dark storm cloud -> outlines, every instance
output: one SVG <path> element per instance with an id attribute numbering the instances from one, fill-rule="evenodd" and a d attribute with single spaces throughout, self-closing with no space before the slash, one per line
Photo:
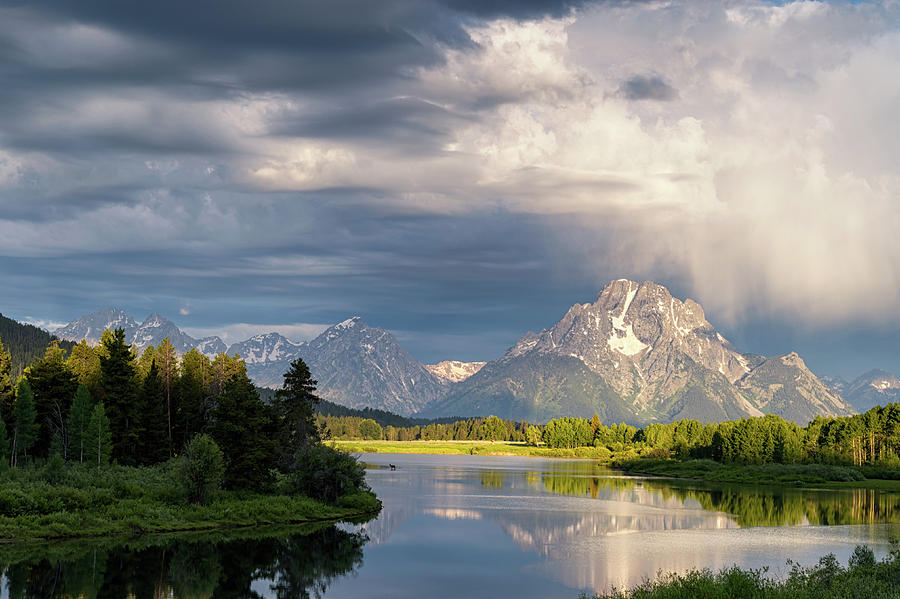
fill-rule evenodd
<path id="1" fill-rule="evenodd" d="M 374 139 L 382 143 L 387 140 L 394 144 L 403 146 L 414 145 L 421 151 L 433 151 L 449 133 L 449 125 L 462 123 L 466 118 L 440 106 L 416 98 L 403 97 L 367 102 L 360 100 L 337 106 L 327 106 L 312 114 L 305 113 L 286 115 L 272 123 L 270 131 L 273 135 L 284 135 L 321 138 Z"/>
<path id="2" fill-rule="evenodd" d="M 668 101 L 677 98 L 677 91 L 668 84 L 663 77 L 656 75 L 636 75 L 623 82 L 619 89 L 619 93 L 628 100 L 645 100 Z"/>

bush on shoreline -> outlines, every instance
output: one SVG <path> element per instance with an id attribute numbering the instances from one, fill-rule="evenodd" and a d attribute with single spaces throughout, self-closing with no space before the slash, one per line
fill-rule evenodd
<path id="1" fill-rule="evenodd" d="M 900 597 L 900 550 L 895 546 L 883 560 L 877 562 L 871 549 L 866 546 L 857 546 L 846 568 L 841 566 L 833 554 L 823 556 L 815 566 L 805 567 L 787 562 L 793 567 L 785 580 L 774 580 L 767 577 L 765 570 L 743 570 L 736 566 L 715 572 L 707 569 L 695 570 L 682 574 L 673 573 L 663 574 L 630 590 L 615 590 L 595 597 L 595 599 L 767 599 L 886 599 Z"/>

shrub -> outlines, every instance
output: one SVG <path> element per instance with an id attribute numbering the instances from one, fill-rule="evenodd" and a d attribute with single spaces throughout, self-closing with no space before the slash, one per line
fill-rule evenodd
<path id="1" fill-rule="evenodd" d="M 225 469 L 223 453 L 219 447 L 211 437 L 203 434 L 198 434 L 187 444 L 181 461 L 180 478 L 190 501 L 199 505 L 204 505 L 211 493 L 220 488 L 224 478 Z"/>
<path id="2" fill-rule="evenodd" d="M 353 456 L 324 445 L 317 444 L 299 449 L 296 454 L 294 467 L 290 473 L 280 478 L 279 485 L 282 492 L 305 495 L 311 498 L 333 503 L 345 495 L 369 490 L 365 480 L 365 469 Z"/>

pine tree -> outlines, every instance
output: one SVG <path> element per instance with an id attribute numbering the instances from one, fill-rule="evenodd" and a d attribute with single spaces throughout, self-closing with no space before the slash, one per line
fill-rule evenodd
<path id="1" fill-rule="evenodd" d="M 176 401 L 173 418 L 173 427 L 174 445 L 180 450 L 189 440 L 202 431 L 206 423 L 208 407 L 210 378 L 212 370 L 210 359 L 193 348 L 182 357 L 182 364 L 181 373 L 177 383 Z"/>
<path id="2" fill-rule="evenodd" d="M 36 421 L 37 415 L 35 408 L 33 392 L 27 380 L 23 378 L 19 383 L 13 413 L 14 430 L 13 435 L 12 465 L 16 466 L 21 461 L 27 460 L 28 454 L 37 440 L 39 427 Z"/>
<path id="3" fill-rule="evenodd" d="M 176 351 L 169 338 L 167 337 L 162 340 L 157 350 L 157 364 L 164 391 L 166 403 L 167 431 L 169 458 L 173 455 L 173 416 L 174 412 L 173 403 L 173 396 L 178 376 L 178 364 Z"/>
<path id="4" fill-rule="evenodd" d="M 99 401 L 93 408 L 89 424 L 87 429 L 85 449 L 85 462 L 96 463 L 98 470 L 109 462 L 113 447 L 110 421 L 107 416 L 103 402 Z"/>
<path id="5" fill-rule="evenodd" d="M 277 391 L 273 405 L 276 414 L 277 440 L 282 466 L 289 466 L 296 452 L 301 448 L 320 442 L 320 434 L 315 419 L 315 408 L 321 399 L 315 395 L 317 381 L 313 380 L 309 368 L 300 357 L 291 363 L 289 370 L 285 373 L 282 388 Z"/>
<path id="6" fill-rule="evenodd" d="M 208 433 L 224 451 L 227 465 L 225 483 L 228 488 L 254 488 L 268 481 L 269 471 L 275 464 L 272 436 L 273 429 L 271 417 L 266 405 L 262 402 L 256 389 L 245 373 L 238 373 L 228 380 L 212 414 L 213 423 L 208 427 Z"/>
<path id="7" fill-rule="evenodd" d="M 38 438 L 33 449 L 33 454 L 37 457 L 48 457 L 53 444 L 63 454 L 67 443 L 66 419 L 78 384 L 75 376 L 66 365 L 65 352 L 54 340 L 47 348 L 44 355 L 29 366 L 25 371 L 25 375 L 32 389 L 39 428 Z"/>
<path id="8" fill-rule="evenodd" d="M 14 398 L 14 389 L 11 377 L 11 357 L 10 353 L 4 346 L 0 339 L 0 419 L 8 422 L 11 417 Z"/>
<path id="9" fill-rule="evenodd" d="M 169 444 L 167 432 L 167 422 L 165 400 L 163 383 L 155 359 L 151 364 L 149 371 L 142 387 L 139 399 L 138 411 L 135 416 L 138 428 L 138 445 L 136 455 L 138 464 L 149 465 L 159 463 L 166 460 L 169 456 Z"/>
<path id="10" fill-rule="evenodd" d="M 112 431 L 113 457 L 125 465 L 134 465 L 136 461 L 136 448 L 138 440 L 138 433 L 135 415 L 137 380 L 135 365 L 135 356 L 125 342 L 124 330 L 119 328 L 109 334 L 104 333 L 102 340 L 103 351 L 100 356 L 101 376 L 99 395 L 107 410 Z"/>
<path id="11" fill-rule="evenodd" d="M 2 419 L 0 419 L 0 469 L 6 468 L 8 464 L 10 445 L 6 425 Z"/>
<path id="12" fill-rule="evenodd" d="M 85 446 L 87 442 L 87 431 L 90 421 L 93 406 L 93 402 L 88 388 L 83 383 L 77 389 L 68 418 L 69 444 L 69 451 L 70 459 L 80 462 L 85 460 Z"/>
<path id="13" fill-rule="evenodd" d="M 100 379 L 100 357 L 97 349 L 88 344 L 84 339 L 72 348 L 71 352 L 66 362 L 69 369 L 75 376 L 79 384 L 85 385 L 89 391 L 95 391 L 99 385 Z"/>

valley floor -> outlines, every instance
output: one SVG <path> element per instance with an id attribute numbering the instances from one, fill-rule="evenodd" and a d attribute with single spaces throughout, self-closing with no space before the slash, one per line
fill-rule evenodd
<path id="1" fill-rule="evenodd" d="M 462 441 L 437 441 L 331 440 L 330 444 L 343 451 L 355 453 L 391 453 L 513 456 L 580 458 L 599 460 L 613 468 L 634 474 L 713 482 L 761 485 L 783 485 L 807 488 L 867 488 L 900 493 L 900 470 L 874 467 L 841 466 L 818 464 L 771 464 L 761 465 L 723 464 L 709 460 L 686 460 L 637 458 L 634 453 L 617 455 L 602 447 L 555 448 L 537 447 L 518 442 Z"/>
<path id="2" fill-rule="evenodd" d="M 636 459 L 614 459 L 610 465 L 631 474 L 639 474 L 691 480 L 752 485 L 784 485 L 808 488 L 867 488 L 900 493 L 900 470 L 876 467 L 815 464 L 766 464 L 762 465 L 724 464 L 710 460 L 684 460 Z"/>
<path id="3" fill-rule="evenodd" d="M 607 460 L 612 456 L 608 449 L 595 447 L 559 448 L 537 447 L 520 442 L 492 441 L 428 441 L 418 440 L 414 441 L 354 440 L 333 440 L 328 442 L 343 451 L 358 453 L 401 453 L 424 454 L 471 455 L 517 456 L 585 458 Z"/>

